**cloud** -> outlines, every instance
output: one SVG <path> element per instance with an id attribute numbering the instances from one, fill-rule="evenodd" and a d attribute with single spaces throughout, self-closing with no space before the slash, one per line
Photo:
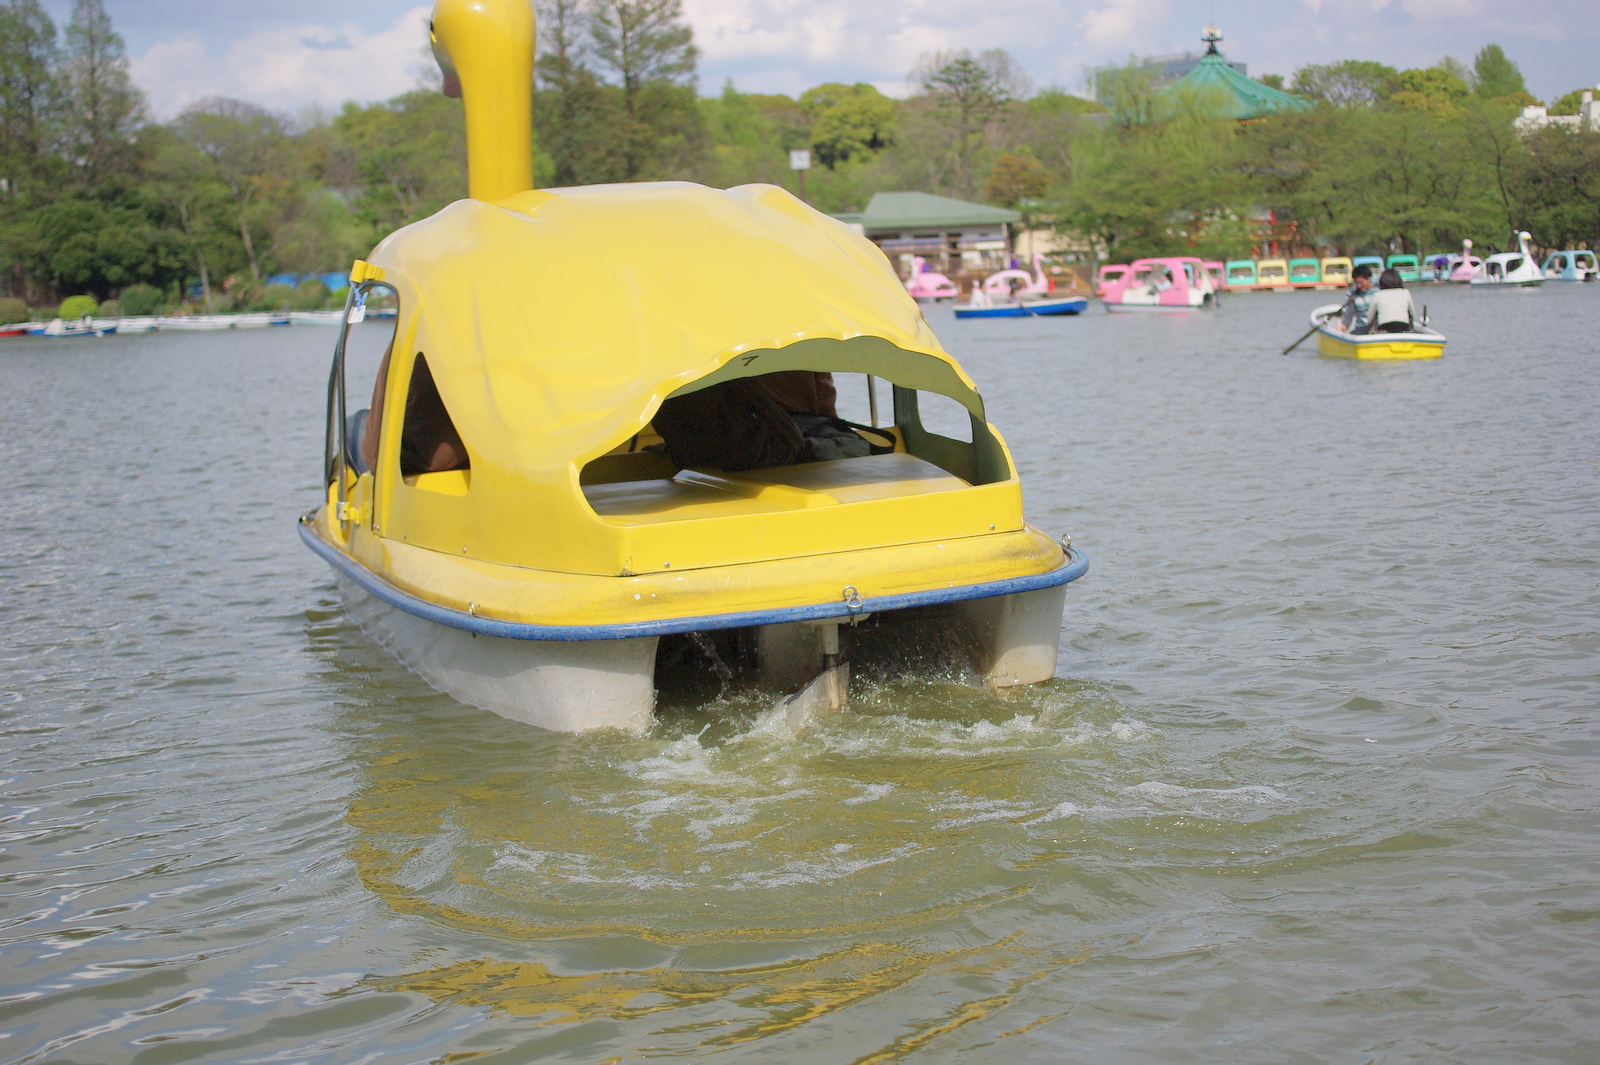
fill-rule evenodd
<path id="1" fill-rule="evenodd" d="M 236 97 L 288 112 L 313 103 L 332 107 L 347 100 L 371 101 L 389 98 L 414 87 L 425 68 L 426 23 L 430 8 L 418 5 L 401 13 L 389 27 L 368 33 L 353 23 L 336 26 L 313 24 L 255 30 L 226 44 L 219 57 L 193 32 L 153 44 L 130 62 L 133 79 L 146 93 L 156 116 L 168 119 L 196 101 L 213 94 Z"/>
<path id="2" fill-rule="evenodd" d="M 1148 50 L 1140 45 L 1149 38 L 1150 28 L 1169 20 L 1168 5 L 1160 0 L 1110 0 L 1102 6 L 1088 11 L 1083 18 L 1084 33 L 1087 40 L 1100 47 L 1124 47 L 1135 50 Z"/>
<path id="3" fill-rule="evenodd" d="M 851 0 L 683 0 L 700 51 L 701 92 L 715 93 L 729 77 L 744 91 L 795 93 L 825 81 L 868 82 L 901 96 L 907 73 L 923 53 L 946 49 L 1007 48 L 1038 84 L 1081 85 L 1086 68 L 1146 55 L 1198 49 L 1205 5 L 1167 0 L 899 0 L 892 4 Z M 290 112 L 313 102 L 332 109 L 346 100 L 374 101 L 411 89 L 424 66 L 423 0 L 252 0 L 251 4 L 219 5 L 212 0 L 119 0 L 119 28 L 138 44 L 132 70 L 158 117 L 167 118 L 201 97 L 224 93 Z M 1497 40 L 1521 66 L 1535 95 L 1554 95 L 1594 81 L 1600 26 L 1592 17 L 1595 0 L 1544 0 L 1537 6 L 1476 0 L 1229 0 L 1215 5 L 1229 59 L 1249 62 L 1251 71 L 1288 73 L 1307 63 L 1366 57 L 1402 67 L 1432 64 L 1443 53 L 1469 59 L 1485 43 Z"/>

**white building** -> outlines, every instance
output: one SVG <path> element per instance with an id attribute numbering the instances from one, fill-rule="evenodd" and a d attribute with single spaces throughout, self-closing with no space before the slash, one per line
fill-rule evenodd
<path id="1" fill-rule="evenodd" d="M 1599 87 L 1595 90 L 1587 90 L 1582 93 L 1578 115 L 1549 115 L 1544 105 L 1524 106 L 1514 125 L 1525 134 L 1550 125 L 1562 125 L 1585 130 L 1600 130 L 1600 107 L 1595 100 L 1595 91 L 1600 91 Z"/>

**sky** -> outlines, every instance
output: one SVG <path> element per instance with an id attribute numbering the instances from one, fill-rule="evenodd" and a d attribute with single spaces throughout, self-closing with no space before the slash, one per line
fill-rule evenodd
<path id="1" fill-rule="evenodd" d="M 906 74 L 921 54 L 934 50 L 1006 48 L 1037 83 L 1084 93 L 1087 68 L 1139 56 L 1201 50 L 1200 30 L 1212 18 L 1225 36 L 1221 48 L 1230 60 L 1247 62 L 1250 74 L 1291 74 L 1300 66 L 1352 58 L 1377 60 L 1399 68 L 1430 65 L 1446 54 L 1468 61 L 1485 43 L 1499 43 L 1522 70 L 1531 93 L 1548 102 L 1570 90 L 1600 83 L 1600 4 L 1593 0 L 962 0 L 682 0 L 700 50 L 700 91 L 714 95 L 730 78 L 740 91 L 796 93 L 824 81 L 870 82 L 892 95 L 906 94 Z M 157 118 L 169 119 L 189 103 L 210 95 L 228 95 L 294 115 L 312 106 L 335 112 L 347 99 L 370 103 L 414 87 L 425 67 L 425 24 L 430 4 L 409 0 L 103 0 L 127 45 L 133 74 Z M 70 0 L 45 0 L 45 5 L 62 24 L 70 14 Z"/>

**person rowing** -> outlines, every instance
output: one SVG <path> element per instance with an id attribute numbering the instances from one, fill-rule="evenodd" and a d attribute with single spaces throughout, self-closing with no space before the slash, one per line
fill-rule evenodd
<path id="1" fill-rule="evenodd" d="M 1342 309 L 1341 330 L 1351 334 L 1364 334 L 1370 331 L 1372 322 L 1372 305 L 1376 295 L 1373 289 L 1371 269 L 1368 265 L 1363 264 L 1355 267 L 1352 273 L 1352 282 L 1348 297 Z"/>

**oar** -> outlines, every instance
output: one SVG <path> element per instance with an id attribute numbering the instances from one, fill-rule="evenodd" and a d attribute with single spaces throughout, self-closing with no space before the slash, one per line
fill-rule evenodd
<path id="1" fill-rule="evenodd" d="M 1288 354 L 1301 343 L 1315 332 L 1324 323 L 1336 315 L 1340 314 L 1353 298 L 1353 294 L 1335 311 L 1325 316 L 1317 322 L 1292 344 L 1280 353 L 1284 356 Z"/>

